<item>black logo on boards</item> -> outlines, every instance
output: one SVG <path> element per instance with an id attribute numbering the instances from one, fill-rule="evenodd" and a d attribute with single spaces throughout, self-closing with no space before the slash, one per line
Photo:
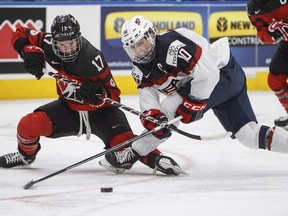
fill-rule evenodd
<path id="1" fill-rule="evenodd" d="M 220 17 L 217 21 L 217 29 L 219 32 L 223 32 L 227 30 L 228 28 L 228 20 L 224 17 Z"/>
<path id="2" fill-rule="evenodd" d="M 119 32 L 120 34 L 122 26 L 125 21 L 123 18 L 117 18 L 114 22 L 114 28 L 115 32 Z"/>

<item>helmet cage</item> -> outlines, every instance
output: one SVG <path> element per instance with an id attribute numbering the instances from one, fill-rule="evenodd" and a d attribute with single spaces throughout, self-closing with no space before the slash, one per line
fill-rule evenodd
<path id="1" fill-rule="evenodd" d="M 52 47 L 53 51 L 62 61 L 66 62 L 70 62 L 75 61 L 82 47 L 82 38 L 80 30 L 80 26 L 78 22 L 72 15 L 68 14 L 69 15 L 62 15 L 58 16 L 55 18 L 51 27 L 52 41 Z M 63 47 L 63 42 L 67 42 L 65 44 L 65 50 Z M 61 47 L 61 43 L 62 45 L 62 50 Z"/>
<path id="2" fill-rule="evenodd" d="M 155 41 L 156 35 L 156 33 L 154 29 L 153 28 L 149 28 L 142 36 L 141 38 L 139 35 L 135 41 L 131 40 L 129 42 L 131 43 L 127 43 L 122 46 L 132 61 L 138 63 L 148 63 L 152 61 L 155 55 L 156 39 Z M 145 53 L 136 53 L 134 47 L 136 46 L 137 48 L 138 43 L 144 38 L 146 39 L 148 44 L 149 44 L 149 49 L 146 50 Z"/>
<path id="3" fill-rule="evenodd" d="M 53 51 L 62 61 L 67 62 L 72 62 L 76 60 L 80 51 L 82 47 L 82 37 L 81 35 L 76 38 L 73 39 L 60 41 L 52 39 L 52 47 Z M 63 49 L 60 48 L 60 42 L 71 42 L 69 41 L 74 41 L 76 44 L 76 46 L 69 45 L 71 46 L 65 49 L 69 50 L 64 52 Z"/>

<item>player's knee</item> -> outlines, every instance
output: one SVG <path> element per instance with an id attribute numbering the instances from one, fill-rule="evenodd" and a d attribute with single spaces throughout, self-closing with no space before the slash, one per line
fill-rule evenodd
<path id="1" fill-rule="evenodd" d="M 47 136 L 51 135 L 53 131 L 53 128 L 52 123 L 48 115 L 44 112 L 34 112 L 32 113 L 25 115 L 27 116 L 22 117 L 18 124 L 17 129 L 19 134 L 24 137 L 30 138 L 32 137 Z"/>
<path id="2" fill-rule="evenodd" d="M 269 73 L 268 76 L 268 85 L 271 89 L 271 90 L 275 91 L 279 91 L 279 90 L 287 88 L 287 78 L 288 76 L 283 74 L 277 75 L 275 75 L 271 73 Z"/>
<path id="3" fill-rule="evenodd" d="M 267 147 L 267 132 L 268 132 L 270 128 L 266 126 L 259 125 L 255 122 L 249 122 L 241 128 L 240 129 L 235 135 L 238 140 L 245 146 L 249 148 L 256 149 L 266 149 Z"/>

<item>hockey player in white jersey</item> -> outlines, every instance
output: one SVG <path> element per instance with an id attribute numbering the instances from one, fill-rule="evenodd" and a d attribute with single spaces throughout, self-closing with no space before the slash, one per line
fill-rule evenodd
<path id="1" fill-rule="evenodd" d="M 122 27 L 122 39 L 123 47 L 133 62 L 132 75 L 137 84 L 141 111 L 159 120 L 166 121 L 180 115 L 182 116 L 181 122 L 187 124 L 201 119 L 206 112 L 211 108 L 225 129 L 233 133 L 232 138 L 236 138 L 245 146 L 254 149 L 263 149 L 276 152 L 288 153 L 288 132 L 278 127 L 270 127 L 258 124 L 247 94 L 246 78 L 243 70 L 231 54 L 227 38 L 222 38 L 211 44 L 205 38 L 190 30 L 183 28 L 178 29 L 162 34 L 157 34 L 151 22 L 142 16 L 136 16 L 124 23 Z M 155 141 L 146 142 L 143 138 L 142 142 L 133 143 L 131 147 L 136 157 L 146 155 L 170 136 L 169 131 L 163 131 L 161 138 L 155 134 Z M 121 166 L 121 161 L 117 160 L 116 153 L 112 152 L 106 155 L 104 160 L 114 166 Z M 153 129 L 155 125 L 142 118 L 142 123 L 147 130 Z M 160 100 L 160 94 L 167 95 L 164 99 Z M 126 160 L 136 161 L 133 157 Z M 148 145 L 144 143 L 152 143 L 155 145 Z"/>

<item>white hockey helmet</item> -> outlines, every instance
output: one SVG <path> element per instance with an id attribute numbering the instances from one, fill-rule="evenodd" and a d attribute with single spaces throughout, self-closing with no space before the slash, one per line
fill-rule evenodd
<path id="1" fill-rule="evenodd" d="M 136 16 L 131 19 L 124 22 L 122 26 L 122 36 L 121 40 L 123 44 L 124 49 L 133 62 L 140 63 L 147 63 L 151 62 L 154 57 L 155 53 L 156 41 L 156 32 L 154 27 L 152 23 L 143 16 Z"/>

